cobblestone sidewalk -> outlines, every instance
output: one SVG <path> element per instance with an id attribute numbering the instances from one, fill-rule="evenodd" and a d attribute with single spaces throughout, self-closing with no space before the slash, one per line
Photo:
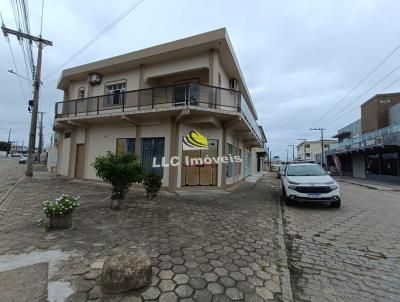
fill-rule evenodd
<path id="1" fill-rule="evenodd" d="M 282 264 L 277 237 L 277 220 L 279 216 L 279 207 L 267 177 L 255 183 L 245 183 L 237 187 L 230 193 L 203 193 L 178 195 L 163 192 L 153 201 L 146 200 L 142 191 L 131 192 L 128 197 L 127 208 L 119 212 L 110 211 L 108 200 L 110 188 L 104 185 L 50 178 L 46 179 L 24 179 L 0 207 L 0 255 L 9 255 L 39 251 L 61 250 L 74 255 L 60 264 L 50 279 L 69 282 L 75 291 L 68 301 L 178 301 L 253 301 L 282 300 L 281 281 L 281 268 Z M 118 253 L 144 253 L 150 256 L 153 264 L 153 277 L 151 286 L 137 293 L 125 295 L 103 295 L 98 284 L 104 257 Z M 73 228 L 69 230 L 46 232 L 35 223 L 41 216 L 41 201 L 58 197 L 62 192 L 81 196 L 81 204 L 74 215 Z"/>

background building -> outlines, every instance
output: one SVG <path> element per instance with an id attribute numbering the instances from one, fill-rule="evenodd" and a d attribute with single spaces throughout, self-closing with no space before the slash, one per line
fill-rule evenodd
<path id="1" fill-rule="evenodd" d="M 331 168 L 335 168 L 339 173 L 359 178 L 367 178 L 386 181 L 400 182 L 400 106 L 400 93 L 391 93 L 389 94 L 380 94 L 376 95 L 361 105 L 361 119 L 354 122 L 339 130 L 336 136 L 340 141 L 331 147 L 326 153 L 328 162 Z"/>
<path id="2" fill-rule="evenodd" d="M 317 160 L 316 155 L 320 153 L 321 153 L 321 140 L 317 140 L 313 141 L 303 141 L 297 145 L 297 159 L 302 160 L 312 160 L 316 161 Z M 330 145 L 337 143 L 337 140 L 324 140 L 324 150 L 325 150 L 329 149 Z"/>

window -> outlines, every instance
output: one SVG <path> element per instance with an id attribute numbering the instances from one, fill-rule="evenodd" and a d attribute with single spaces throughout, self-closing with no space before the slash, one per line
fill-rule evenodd
<path id="1" fill-rule="evenodd" d="M 85 96 L 85 89 L 84 87 L 80 87 L 78 90 L 78 99 L 83 99 Z"/>
<path id="2" fill-rule="evenodd" d="M 390 153 L 388 154 L 382 154 L 382 174 L 385 175 L 398 176 L 398 157 L 397 153 Z"/>
<path id="3" fill-rule="evenodd" d="M 379 155 L 377 154 L 375 155 L 368 155 L 367 158 L 367 169 L 366 169 L 368 174 L 379 174 Z"/>
<path id="4" fill-rule="evenodd" d="M 310 148 L 310 144 L 305 144 L 305 148 Z"/>
<path id="5" fill-rule="evenodd" d="M 65 132 L 64 135 L 65 140 L 66 139 L 71 138 L 71 132 Z"/>
<path id="6" fill-rule="evenodd" d="M 232 177 L 232 162 L 229 160 L 227 164 L 226 173 L 226 177 Z M 227 146 L 227 154 L 229 158 L 229 155 L 233 155 L 233 147 L 232 145 L 228 143 Z"/>
<path id="7" fill-rule="evenodd" d="M 116 153 L 119 155 L 129 153 L 134 154 L 135 152 L 135 139 L 133 138 L 117 138 L 116 147 Z"/>
<path id="8" fill-rule="evenodd" d="M 106 92 L 107 96 L 106 101 L 106 105 L 111 105 L 109 106 L 115 105 L 119 105 L 123 103 L 125 95 L 126 89 L 126 83 L 119 83 L 117 84 L 111 84 L 106 86 Z"/>
<path id="9" fill-rule="evenodd" d="M 306 153 L 306 158 L 308 158 L 312 155 L 310 153 Z"/>

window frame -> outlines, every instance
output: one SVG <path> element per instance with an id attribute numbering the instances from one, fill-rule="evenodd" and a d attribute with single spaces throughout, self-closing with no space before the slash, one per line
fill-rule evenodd
<path id="1" fill-rule="evenodd" d="M 130 137 L 118 137 L 117 139 L 116 137 L 116 142 L 115 153 L 118 154 L 119 154 L 118 145 L 118 140 L 125 140 L 125 150 L 123 154 L 127 154 L 130 153 L 134 155 L 135 155 L 136 149 L 136 138 Z M 128 147 L 127 149 L 128 145 L 127 140 L 133 140 L 133 152 L 129 152 Z"/>
<path id="2" fill-rule="evenodd" d="M 127 91 L 127 81 L 125 80 L 118 80 L 120 81 L 116 81 L 105 83 L 105 93 L 104 106 L 111 106 L 109 107 L 116 106 L 121 106 L 125 99 L 125 94 Z M 111 94 L 109 87 L 112 86 L 117 86 L 119 85 L 124 85 L 124 89 L 113 89 Z M 113 103 L 116 98 L 117 93 L 114 92 L 119 91 L 118 94 L 118 103 Z"/>

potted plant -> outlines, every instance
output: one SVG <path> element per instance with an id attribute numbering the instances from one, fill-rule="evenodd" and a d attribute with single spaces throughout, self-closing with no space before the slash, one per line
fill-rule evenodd
<path id="1" fill-rule="evenodd" d="M 160 189 L 162 184 L 161 180 L 161 176 L 160 176 L 156 174 L 152 173 L 145 176 L 143 182 L 146 191 L 146 195 L 149 200 L 151 200 L 156 196 Z"/>
<path id="2" fill-rule="evenodd" d="M 97 157 L 92 165 L 96 172 L 96 176 L 104 181 L 108 182 L 112 185 L 111 204 L 111 209 L 115 210 L 119 210 L 123 208 L 125 196 L 133 183 L 138 183 L 142 181 L 144 173 L 143 169 L 133 154 L 116 154 L 108 151 L 106 155 Z"/>
<path id="3" fill-rule="evenodd" d="M 50 229 L 66 229 L 71 227 L 72 223 L 72 214 L 79 205 L 79 197 L 74 197 L 63 194 L 62 196 L 52 201 L 43 201 L 43 210 L 45 214 L 49 219 L 49 225 Z"/>

